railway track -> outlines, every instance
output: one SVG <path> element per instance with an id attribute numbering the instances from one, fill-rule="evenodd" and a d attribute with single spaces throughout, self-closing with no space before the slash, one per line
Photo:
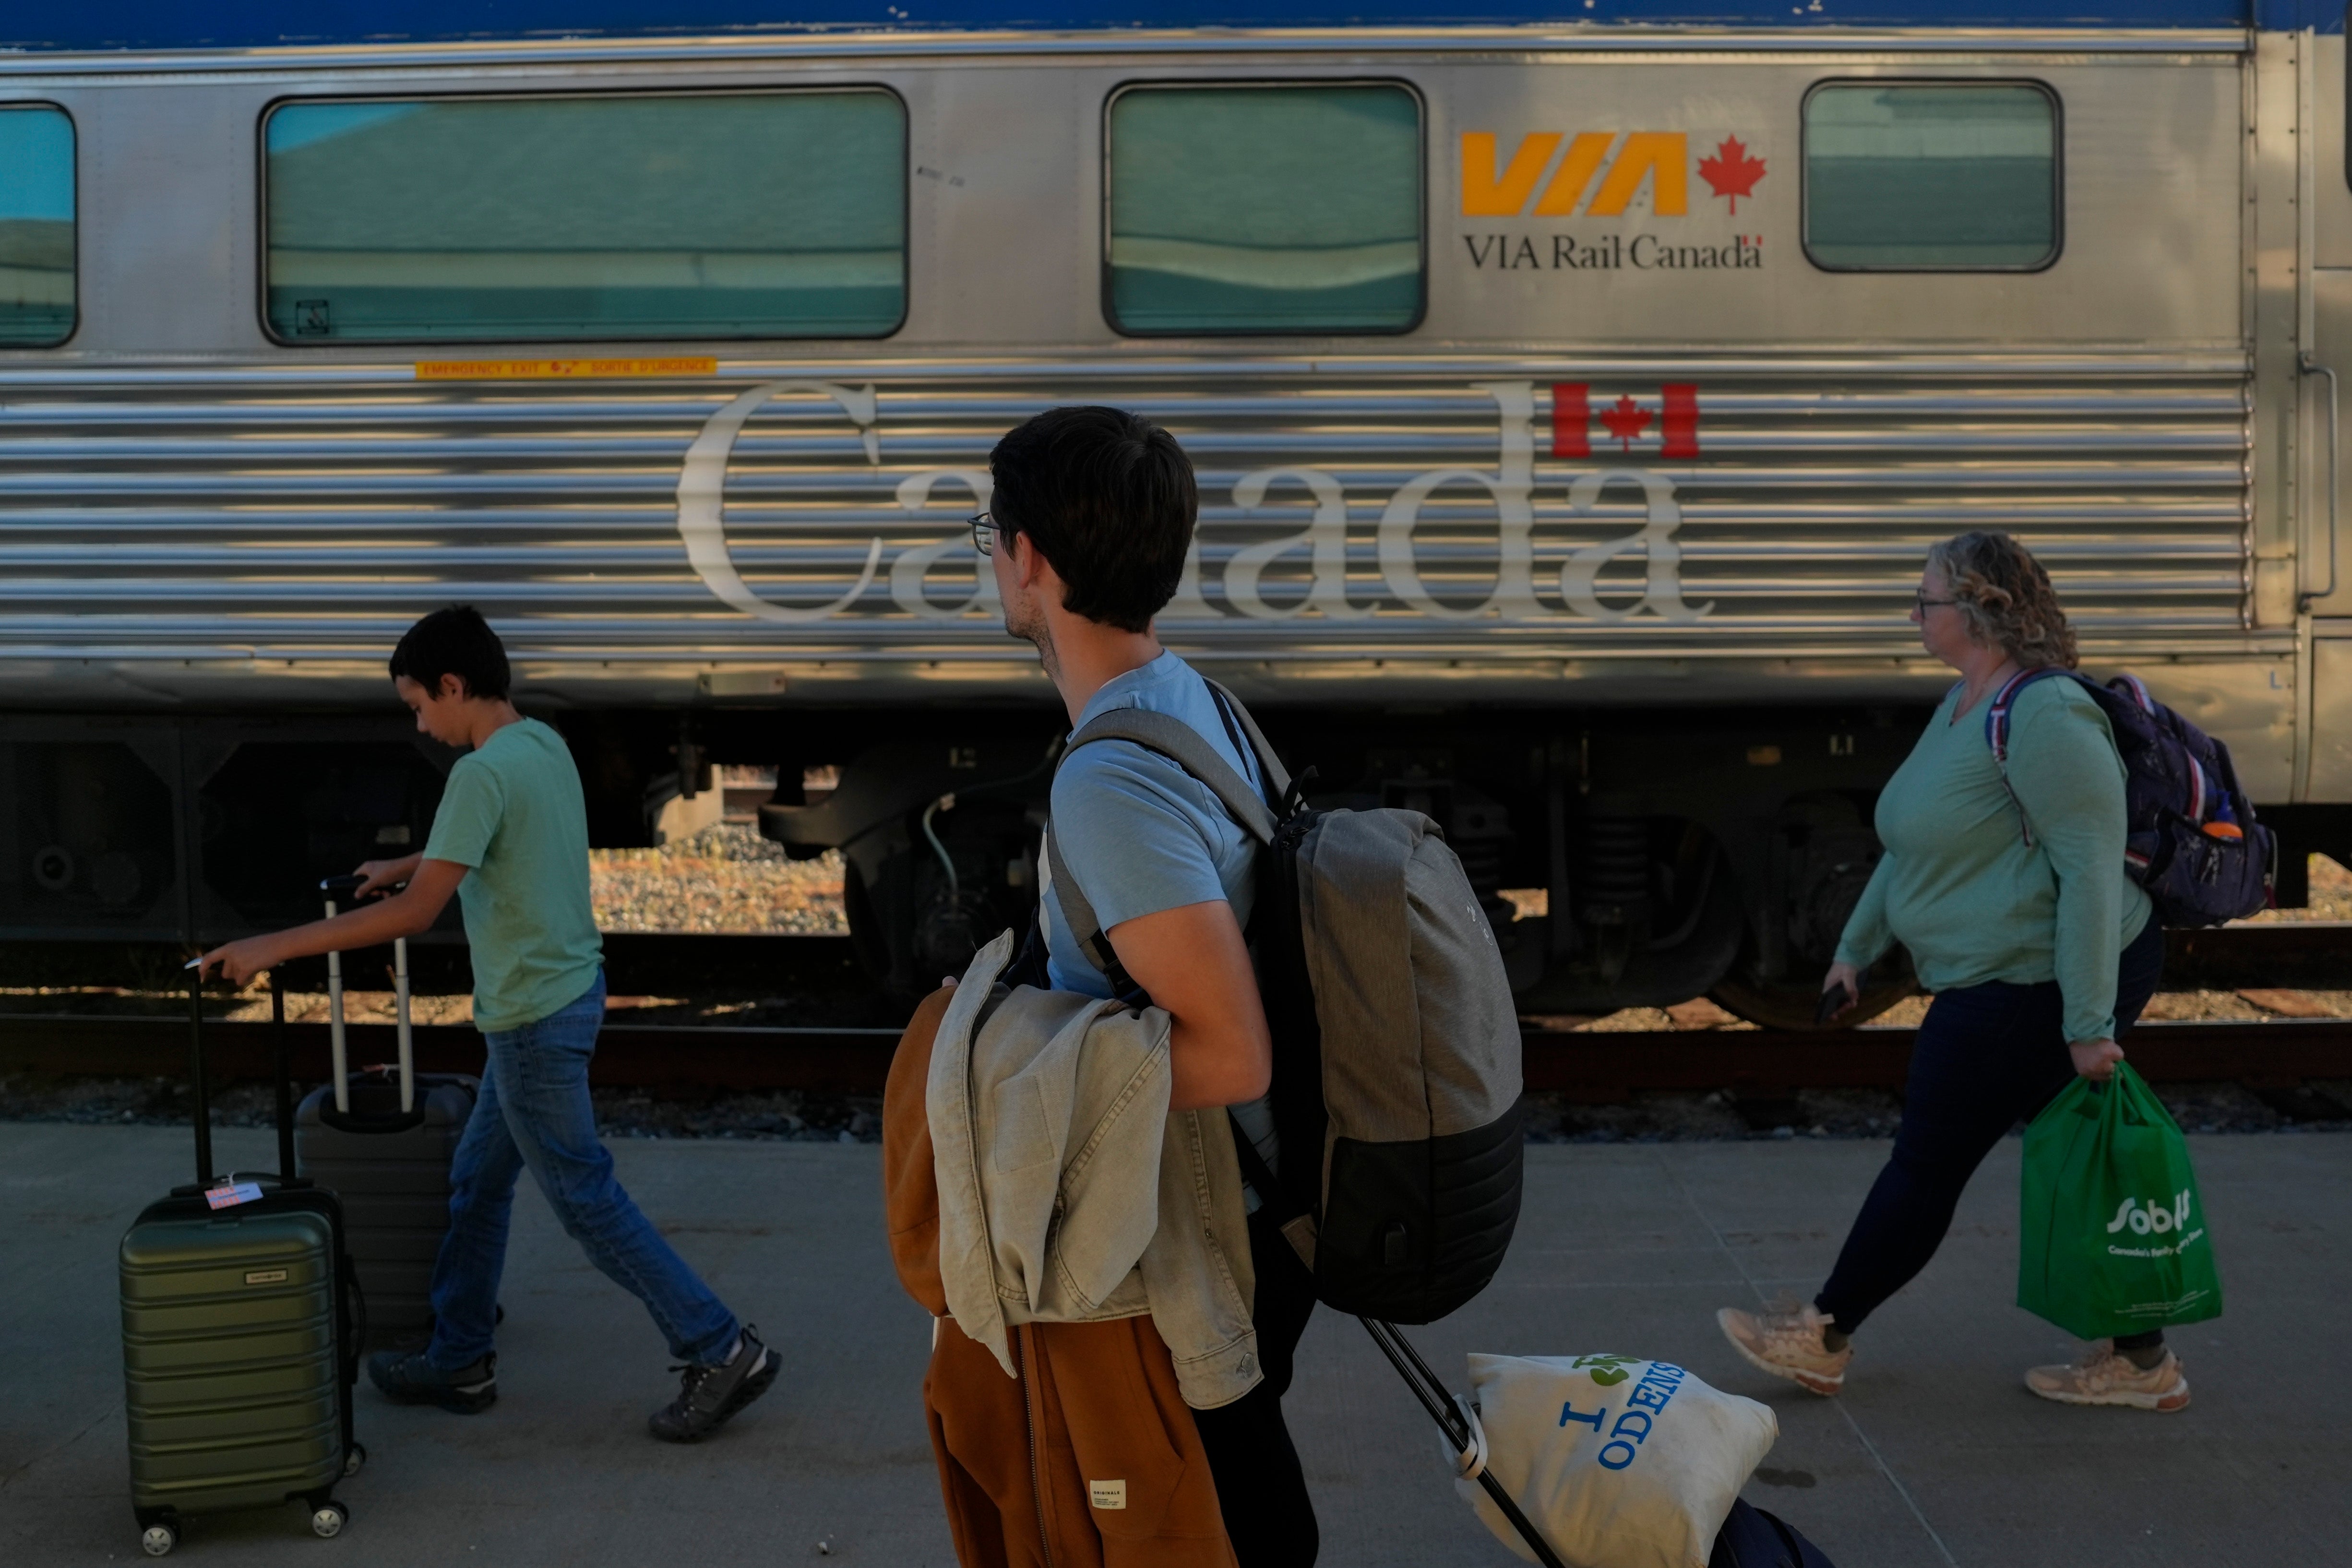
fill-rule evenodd
<path id="1" fill-rule="evenodd" d="M 739 992 L 754 988 L 868 989 L 849 937 L 781 935 L 615 932 L 604 935 L 608 987 L 614 995 L 689 996 L 714 990 Z M 2250 986 L 2352 989 L 2352 922 L 2291 921 L 2168 932 L 2165 980 L 2167 989 L 2233 988 Z M 0 946 L 0 985 L 121 986 L 142 980 L 159 988 L 172 988 L 189 949 L 173 944 L 19 941 Z M 436 932 L 410 943 L 413 986 L 417 994 L 461 994 L 471 988 L 465 942 L 454 932 Z M 355 988 L 391 969 L 391 951 L 386 947 L 347 953 L 344 970 Z M 290 989 L 322 988 L 324 960 L 310 959 L 287 966 Z"/>
<path id="2" fill-rule="evenodd" d="M 1867 1026 L 1853 1030 L 1608 1031 L 1527 1030 L 1523 1037 L 1528 1088 L 1602 1103 L 1645 1091 L 1727 1090 L 1745 1101 L 1803 1088 L 1900 1088 L 1915 1030 Z M 898 1033 L 895 1027 L 773 1027 L 708 1022 L 632 1022 L 621 1012 L 603 1031 L 593 1075 L 600 1084 L 671 1092 L 795 1090 L 843 1093 L 878 1092 Z M 660 997 L 763 991 L 869 995 L 845 937 L 616 934 L 606 936 L 608 985 L 614 994 Z M 2143 1023 L 2130 1040 L 2132 1061 L 2158 1082 L 2231 1081 L 2279 1088 L 2310 1079 L 2352 1079 L 2352 1019 Z M 2167 974 L 2168 988 L 2346 988 L 2352 976 L 2352 924 L 2312 921 L 2171 933 Z M 185 1017 L 175 1010 L 134 1016 L 57 1012 L 0 1013 L 0 1070 L 112 1076 L 177 1076 L 185 1064 Z M 260 1078 L 270 1071 L 271 1025 L 222 1020 L 206 1026 L 214 1070 L 225 1078 Z M 469 1025 L 418 1024 L 414 1037 L 420 1069 L 476 1071 L 484 1059 L 478 1035 Z M 412 960 L 423 991 L 464 989 L 463 945 L 420 944 Z M 296 1074 L 315 1082 L 328 1075 L 328 1029 L 320 1022 L 287 1025 Z M 353 1023 L 349 1043 L 354 1063 L 389 1060 L 395 1049 L 390 1024 Z M 357 988 L 389 953 L 348 955 L 347 972 Z M 139 967 L 177 966 L 174 951 L 139 955 Z M 85 948 L 68 958 L 88 970 L 102 955 Z M 295 969 L 291 988 L 306 989 L 313 978 Z M 107 965 L 120 979 L 129 964 Z"/>
<path id="3" fill-rule="evenodd" d="M 1865 1028 L 1840 1030 L 1525 1031 L 1523 1039 L 1526 1085 L 1579 1100 L 1609 1101 L 1643 1091 L 1730 1089 L 1740 1099 L 1767 1097 L 1798 1088 L 1900 1088 L 1915 1033 L 1910 1028 Z M 598 1084 L 663 1091 L 788 1089 L 840 1093 L 878 1093 L 899 1031 L 894 1029 L 745 1027 L 609 1022 L 600 1039 L 592 1075 Z M 2226 1081 L 2282 1086 L 2311 1079 L 2352 1079 L 2352 1019 L 2262 1020 L 2142 1024 L 2129 1038 L 2130 1060 L 2153 1082 Z M 0 1019 L 0 1069 L 110 1076 L 177 1075 L 185 1069 L 185 1019 L 46 1014 Z M 221 1021 L 205 1029 L 209 1060 L 220 1078 L 262 1078 L 270 1071 L 272 1025 Z M 419 1025 L 414 1034 L 417 1063 L 423 1071 L 478 1071 L 485 1057 L 478 1035 L 469 1025 Z M 311 1082 L 329 1075 L 328 1030 L 322 1023 L 287 1025 L 295 1075 Z M 394 1030 L 389 1024 L 350 1025 L 350 1058 L 356 1065 L 387 1061 L 394 1054 Z"/>

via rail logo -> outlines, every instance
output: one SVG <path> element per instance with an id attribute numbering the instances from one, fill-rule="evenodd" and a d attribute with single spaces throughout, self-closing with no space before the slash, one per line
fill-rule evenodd
<path id="1" fill-rule="evenodd" d="M 1175 598 L 1162 613 L 1170 622 L 1367 621 L 1387 604 L 1436 621 L 1613 624 L 1643 619 L 1689 624 L 1713 612 L 1714 601 L 1687 602 L 1681 580 L 1683 514 L 1673 476 L 1643 463 L 1694 458 L 1701 452 L 1701 389 L 1688 382 L 1649 388 L 1498 379 L 1472 384 L 1495 404 L 1498 443 L 1495 466 L 1441 466 L 1407 478 L 1383 497 L 1353 496 L 1339 473 L 1305 460 L 1244 471 L 1230 480 L 1229 500 L 1245 519 L 1306 502 L 1309 514 L 1298 530 L 1234 549 L 1222 561 L 1223 608 L 1206 598 L 1198 531 Z M 854 426 L 869 472 L 887 482 L 877 390 L 811 380 L 769 382 L 746 390 L 709 416 L 689 447 L 677 483 L 676 525 L 691 567 L 716 598 L 745 615 L 772 623 L 813 623 L 877 611 L 868 591 L 882 579 L 895 608 L 919 622 L 947 622 L 1000 614 L 993 573 L 980 567 L 961 517 L 990 507 L 992 484 L 985 467 L 922 467 L 898 476 L 890 494 L 900 527 L 953 515 L 953 530 L 898 549 L 885 569 L 885 538 L 871 537 L 854 582 L 819 603 L 779 604 L 747 581 L 734 561 L 725 530 L 724 490 L 730 455 L 747 421 L 770 401 L 796 394 L 827 398 Z M 1415 536 L 1425 507 L 1441 506 L 1457 522 L 1465 501 L 1492 505 L 1495 532 L 1492 586 L 1475 605 L 1441 600 L 1424 580 Z M 1376 508 L 1377 587 L 1349 576 L 1351 518 Z M 1265 571 L 1293 552 L 1303 552 L 1311 580 L 1287 603 L 1270 603 L 1260 587 Z M 934 599 L 929 574 L 948 566 L 973 572 L 956 601 Z M 1639 559 L 1640 582 L 1601 580 L 1605 568 Z M 1548 456 L 1577 466 L 1538 475 L 1538 447 L 1548 434 Z M 1633 530 L 1591 541 L 1591 531 L 1637 516 Z M 1546 538 L 1538 544 L 1538 498 L 1549 489 Z"/>
<path id="2" fill-rule="evenodd" d="M 1636 131 L 1626 132 L 1589 131 L 1574 133 L 1538 131 L 1522 135 L 1506 161 L 1496 132 L 1465 131 L 1460 143 L 1461 215 L 1472 217 L 1622 217 L 1636 211 L 1646 183 L 1650 214 L 1660 217 L 1688 216 L 1693 161 L 1687 131 Z M 1696 160 L 1696 172 L 1733 216 L 1767 172 L 1767 163 L 1735 134 L 1725 134 L 1709 155 Z"/>

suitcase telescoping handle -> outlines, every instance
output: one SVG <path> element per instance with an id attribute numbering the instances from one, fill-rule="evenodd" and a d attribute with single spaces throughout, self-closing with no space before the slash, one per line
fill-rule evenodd
<path id="1" fill-rule="evenodd" d="M 203 1030 L 201 959 L 188 962 L 192 1095 L 194 1099 L 197 1191 L 212 1186 L 214 1180 L 208 1079 Z M 275 1123 L 278 1156 L 278 1182 L 285 1186 L 297 1185 L 290 1069 L 281 976 L 274 969 L 270 971 L 275 1090 Z"/>
<path id="2" fill-rule="evenodd" d="M 405 1116 L 414 1110 L 415 1077 L 407 952 L 404 938 L 394 938 L 394 980 L 400 1113 Z M 331 951 L 326 955 L 328 963 L 331 1038 L 335 1105 L 339 1114 L 349 1114 L 348 1053 L 342 998 L 341 952 Z M 350 899 L 365 880 L 355 874 L 322 879 L 320 889 L 326 896 L 325 912 L 330 919 L 338 913 L 337 898 Z"/>
<path id="3" fill-rule="evenodd" d="M 208 1087 L 203 1033 L 202 989 L 203 980 L 199 958 L 188 966 L 191 1060 L 190 1066 L 195 1134 L 196 1181 L 199 1190 L 210 1186 L 214 1176 Z"/>
<path id="4" fill-rule="evenodd" d="M 280 1181 L 289 1183 L 296 1179 L 297 1168 L 293 1127 L 294 1110 L 291 1082 L 290 1059 L 282 972 L 274 967 L 269 972 L 271 1002 L 273 1068 L 275 1085 L 275 1117 Z"/>
<path id="5" fill-rule="evenodd" d="M 1444 1434 L 1447 1440 L 1466 1459 L 1475 1454 L 1477 1460 L 1476 1481 L 1521 1537 L 1544 1568 L 1565 1568 L 1563 1563 L 1534 1524 L 1485 1464 L 1484 1437 L 1473 1430 L 1468 1415 L 1457 1406 L 1439 1378 L 1393 1324 L 1367 1317 L 1359 1320 Z"/>

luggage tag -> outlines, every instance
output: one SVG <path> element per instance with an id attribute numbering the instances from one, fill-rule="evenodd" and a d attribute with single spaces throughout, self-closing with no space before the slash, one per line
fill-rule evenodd
<path id="1" fill-rule="evenodd" d="M 205 1191 L 205 1196 L 210 1207 L 215 1211 L 258 1200 L 263 1195 L 257 1183 L 229 1180 Z"/>

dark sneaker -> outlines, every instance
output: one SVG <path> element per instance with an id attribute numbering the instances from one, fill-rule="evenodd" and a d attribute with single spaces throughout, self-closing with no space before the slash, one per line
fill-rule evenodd
<path id="1" fill-rule="evenodd" d="M 698 1441 L 719 1427 L 767 1390 L 776 1378 L 780 1364 L 772 1352 L 757 1338 L 755 1328 L 744 1326 L 734 1358 L 723 1364 L 672 1367 L 683 1375 L 679 1397 L 649 1417 L 649 1428 L 657 1438 L 680 1443 Z"/>
<path id="2" fill-rule="evenodd" d="M 459 1414 L 476 1414 L 488 1408 L 496 1400 L 495 1354 L 488 1354 L 467 1367 L 447 1373 L 431 1365 L 423 1351 L 379 1351 L 369 1358 L 370 1378 L 386 1396 L 402 1403 L 433 1404 Z"/>

